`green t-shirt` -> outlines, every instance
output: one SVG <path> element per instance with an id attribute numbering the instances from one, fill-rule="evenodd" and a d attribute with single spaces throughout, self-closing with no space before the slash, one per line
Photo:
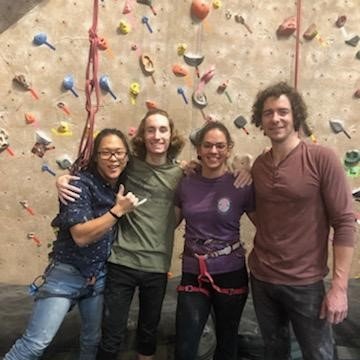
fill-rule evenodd
<path id="1" fill-rule="evenodd" d="M 127 173 L 127 179 L 124 185 L 127 192 L 132 191 L 140 200 L 147 197 L 147 201 L 132 212 L 125 215 L 119 223 L 119 233 L 113 245 L 112 252 L 108 262 L 122 265 L 142 271 L 157 272 L 166 272 L 169 270 L 173 247 L 175 224 L 174 197 L 176 187 L 182 176 L 182 170 L 176 165 L 169 163 L 159 166 L 150 165 L 145 162 L 135 158 L 128 166 Z"/>

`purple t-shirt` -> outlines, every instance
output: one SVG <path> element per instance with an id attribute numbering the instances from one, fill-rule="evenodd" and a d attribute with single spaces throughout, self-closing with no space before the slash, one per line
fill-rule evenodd
<path id="1" fill-rule="evenodd" d="M 236 242 L 240 242 L 240 217 L 245 212 L 253 212 L 255 208 L 254 191 L 252 186 L 236 189 L 233 184 L 234 178 L 231 174 L 227 173 L 220 177 L 212 179 L 205 178 L 200 175 L 188 176 L 181 180 L 176 192 L 175 205 L 181 209 L 186 222 L 184 251 L 183 256 L 183 272 L 198 274 L 199 270 L 198 261 L 194 254 L 208 254 L 214 251 L 222 249 Z M 244 250 L 241 246 L 230 254 L 216 257 L 208 257 L 207 262 L 208 271 L 212 274 L 218 274 L 238 270 L 245 266 Z"/>

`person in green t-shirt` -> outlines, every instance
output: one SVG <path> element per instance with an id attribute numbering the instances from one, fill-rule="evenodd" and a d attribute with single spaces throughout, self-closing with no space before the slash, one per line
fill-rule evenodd
<path id="1" fill-rule="evenodd" d="M 130 215 L 118 222 L 118 235 L 114 242 L 111 255 L 108 261 L 108 271 L 106 283 L 102 338 L 97 357 L 98 360 L 116 359 L 120 347 L 124 341 L 130 305 L 136 288 L 139 290 L 139 314 L 137 336 L 137 351 L 139 360 L 153 359 L 156 349 L 156 333 L 160 318 L 162 304 L 165 294 L 173 246 L 175 223 L 175 215 L 173 199 L 178 182 L 182 176 L 182 170 L 174 161 L 184 145 L 184 141 L 177 133 L 172 120 L 164 110 L 155 109 L 147 112 L 141 121 L 136 134 L 132 140 L 133 154 L 128 166 L 125 188 L 135 194 L 143 203 Z M 65 174 L 57 180 L 60 199 L 64 201 L 74 201 L 78 191 L 69 181 L 77 178 Z"/>

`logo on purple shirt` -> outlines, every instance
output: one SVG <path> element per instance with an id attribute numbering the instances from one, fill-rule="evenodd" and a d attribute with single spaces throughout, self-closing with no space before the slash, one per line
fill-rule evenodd
<path id="1" fill-rule="evenodd" d="M 217 206 L 218 210 L 222 213 L 224 213 L 228 212 L 230 208 L 230 204 L 231 204 L 229 199 L 227 198 L 221 198 L 218 202 Z"/>

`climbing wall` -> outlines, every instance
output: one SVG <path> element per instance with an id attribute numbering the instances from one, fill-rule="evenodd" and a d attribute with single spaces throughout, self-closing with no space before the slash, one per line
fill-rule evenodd
<path id="1" fill-rule="evenodd" d="M 191 14 L 191 0 L 152 1 L 153 7 L 134 0 L 103 0 L 98 5 L 98 36 L 104 39 L 99 50 L 99 75 L 102 79 L 100 106 L 96 119 L 96 128 L 117 127 L 130 134 L 147 110 L 146 101 L 168 110 L 182 134 L 187 137 L 209 119 L 222 120 L 230 129 L 236 144 L 234 153 L 247 153 L 255 157 L 269 144 L 261 131 L 250 124 L 251 105 L 258 90 L 275 81 L 285 80 L 294 85 L 295 79 L 309 107 L 309 120 L 313 133 L 309 140 L 332 147 L 344 164 L 352 189 L 360 187 L 359 139 L 360 87 L 360 45 L 356 36 L 360 34 L 360 0 L 333 0 L 303 1 L 300 14 L 300 42 L 296 52 L 296 37 L 291 25 L 282 32 L 277 30 L 285 19 L 297 15 L 297 4 L 293 1 L 274 0 L 262 2 L 251 0 L 238 1 L 204 1 L 209 7 L 209 13 Z M 54 177 L 68 172 L 65 167 L 75 159 L 87 114 L 85 110 L 85 69 L 88 61 L 89 43 L 88 31 L 93 21 L 93 1 L 52 1 L 43 1 L 0 35 L 0 127 L 3 150 L 0 154 L 0 282 L 19 284 L 27 283 L 43 270 L 54 236 L 50 224 L 58 209 Z M 182 233 L 181 229 L 176 231 L 177 236 L 173 272 L 178 272 Z M 242 234 L 250 250 L 253 233 L 251 226 L 245 222 Z M 195 156 L 189 141 L 180 157 L 187 160 Z M 352 276 L 360 273 L 360 262 L 358 254 L 353 265 Z M 235 127 L 234 119 L 243 116 L 242 128 Z M 308 41 L 302 35 L 312 23 L 316 28 L 309 31 Z M 329 124 L 330 119 L 335 130 L 346 130 L 336 134 Z M 360 207 L 355 201 L 355 208 L 359 213 Z M 10 144 L 6 149 L 6 135 Z"/>

